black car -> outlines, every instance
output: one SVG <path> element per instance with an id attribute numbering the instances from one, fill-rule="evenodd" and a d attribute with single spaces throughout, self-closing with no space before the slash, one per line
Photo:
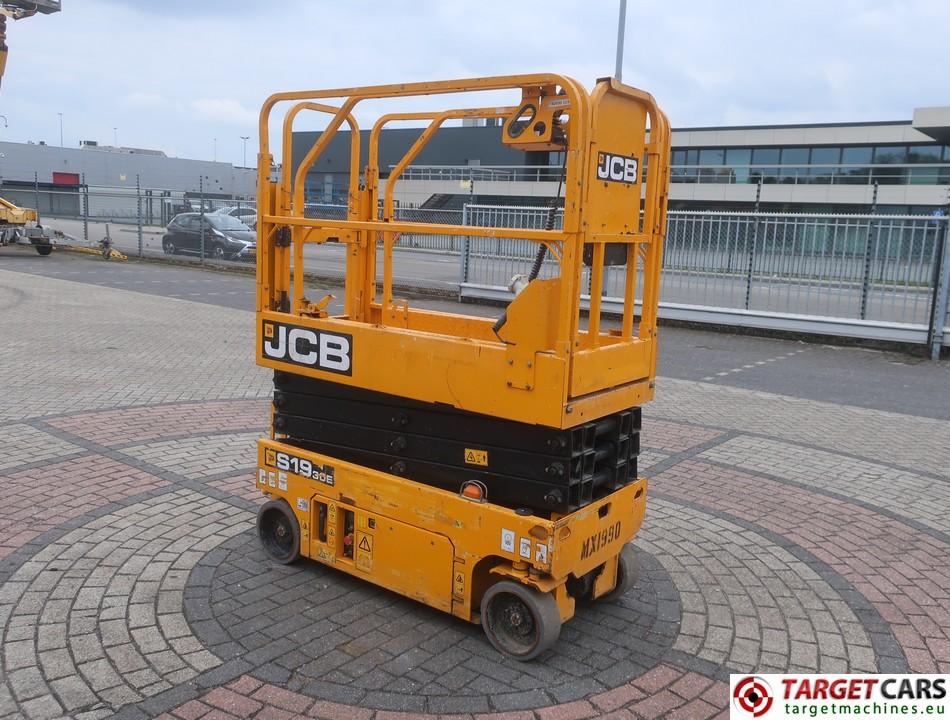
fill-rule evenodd
<path id="1" fill-rule="evenodd" d="M 238 219 L 226 214 L 215 214 L 183 213 L 173 218 L 167 227 L 167 232 L 163 238 L 163 249 L 166 254 L 201 254 L 202 232 L 204 236 L 204 252 L 206 256 L 221 259 L 250 259 L 256 256 L 256 233 Z"/>

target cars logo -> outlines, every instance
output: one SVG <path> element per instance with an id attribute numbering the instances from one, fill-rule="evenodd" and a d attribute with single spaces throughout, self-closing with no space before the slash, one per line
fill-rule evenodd
<path id="1" fill-rule="evenodd" d="M 950 676 L 937 674 L 899 675 L 872 674 L 858 675 L 822 674 L 764 674 L 760 675 L 731 675 L 731 718 L 765 718 L 771 720 L 782 718 L 818 718 L 844 715 L 880 718 L 913 716 L 924 717 L 946 717 L 947 706 L 946 699 L 950 683 Z"/>
<path id="2" fill-rule="evenodd" d="M 750 717 L 759 718 L 769 711 L 773 702 L 773 695 L 770 683 L 758 676 L 747 676 L 736 684 L 732 692 L 733 706 L 741 712 Z"/>

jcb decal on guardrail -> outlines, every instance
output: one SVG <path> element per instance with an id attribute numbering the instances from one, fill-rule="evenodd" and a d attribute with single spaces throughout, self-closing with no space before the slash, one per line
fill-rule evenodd
<path id="1" fill-rule="evenodd" d="M 300 326 L 271 321 L 264 321 L 262 334 L 263 352 L 265 357 L 301 366 L 352 376 L 352 335 L 319 331 Z"/>
<path id="2" fill-rule="evenodd" d="M 598 180 L 635 184 L 638 180 L 638 158 L 630 156 L 625 156 L 604 152 L 598 152 L 597 175 Z"/>

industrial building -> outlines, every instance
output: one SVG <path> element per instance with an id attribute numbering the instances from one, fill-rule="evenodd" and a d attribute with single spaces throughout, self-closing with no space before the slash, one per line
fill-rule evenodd
<path id="1" fill-rule="evenodd" d="M 168 198 L 197 197 L 201 194 L 210 198 L 253 197 L 256 186 L 256 171 L 252 168 L 239 168 L 227 163 L 169 157 L 160 151 L 132 148 L 100 146 L 93 142 L 85 142 L 78 148 L 55 147 L 45 144 L 0 142 L 0 194 L 14 203 L 38 209 L 42 215 L 75 216 L 79 214 L 81 184 L 91 188 L 97 204 L 128 205 L 121 201 L 123 195 L 135 196 L 137 180 L 141 186 L 143 196 L 150 198 Z M 115 197 L 112 202 L 106 200 L 105 192 Z"/>
<path id="2" fill-rule="evenodd" d="M 671 209 L 762 210 L 841 212 L 933 213 L 950 203 L 950 108 L 920 108 L 910 120 L 895 121 L 758 126 L 680 128 L 673 131 Z M 402 202 L 419 206 L 456 208 L 476 197 L 478 202 L 529 203 L 531 197 L 553 197 L 561 159 L 554 153 L 526 153 L 501 145 L 499 125 L 448 127 L 441 129 L 400 180 L 395 196 Z M 312 202 L 339 202 L 345 197 L 349 174 L 349 132 L 340 131 L 308 175 L 307 196 Z M 404 128 L 382 131 L 380 168 L 393 166 L 419 135 L 420 129 Z M 295 169 L 319 133 L 295 132 L 293 164 Z M 366 146 L 369 131 L 363 131 L 362 144 Z"/>

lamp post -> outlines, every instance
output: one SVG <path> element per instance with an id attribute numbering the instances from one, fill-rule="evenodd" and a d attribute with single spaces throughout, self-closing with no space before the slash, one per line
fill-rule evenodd
<path id="1" fill-rule="evenodd" d="M 247 167 L 246 160 L 246 152 L 247 142 L 251 136 L 239 136 L 243 143 L 243 162 L 242 167 Z"/>
<path id="2" fill-rule="evenodd" d="M 115 127 L 113 128 L 114 136 L 114 147 L 118 148 L 117 135 L 117 128 Z"/>
<path id="3" fill-rule="evenodd" d="M 60 147 L 64 147 L 63 132 L 63 112 L 58 112 L 60 123 Z"/>
<path id="4" fill-rule="evenodd" d="M 616 54 L 615 77 L 619 82 L 622 78 L 622 68 L 624 41 L 624 36 L 626 16 L 626 0 L 620 0 L 620 4 L 618 24 L 618 30 Z"/>
<path id="5" fill-rule="evenodd" d="M 214 152 L 213 159 L 215 163 L 217 160 L 217 139 L 215 136 L 214 141 Z"/>

